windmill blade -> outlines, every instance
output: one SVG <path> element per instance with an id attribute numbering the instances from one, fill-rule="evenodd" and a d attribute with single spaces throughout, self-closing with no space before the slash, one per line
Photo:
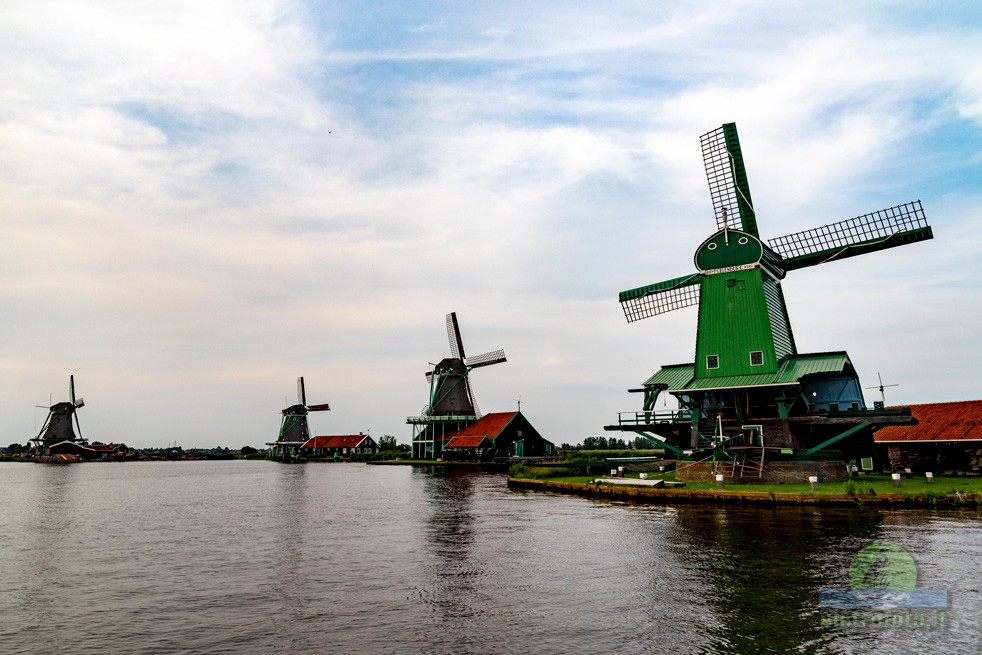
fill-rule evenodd
<path id="1" fill-rule="evenodd" d="M 306 407 L 308 411 L 312 412 L 321 411 L 330 411 L 329 403 L 324 403 L 322 404 L 310 405 Z"/>
<path id="2" fill-rule="evenodd" d="M 70 374 L 69 394 L 72 405 L 76 404 L 75 390 L 74 385 L 74 376 Z"/>
<path id="3" fill-rule="evenodd" d="M 756 221 L 737 131 L 734 123 L 728 123 L 700 137 L 700 142 L 718 229 L 723 229 L 728 222 L 730 228 L 738 227 L 744 231 L 759 238 Z"/>
<path id="4" fill-rule="evenodd" d="M 465 377 L 465 382 L 468 394 L 472 405 L 474 409 L 474 414 L 476 418 L 481 418 L 481 414 L 472 385 L 471 384 L 469 375 Z"/>
<path id="5" fill-rule="evenodd" d="M 451 350 L 452 358 L 464 359 L 465 355 L 457 319 L 455 312 L 451 312 L 447 317 L 447 329 Z"/>
<path id="6" fill-rule="evenodd" d="M 632 322 L 667 312 L 697 304 L 698 300 L 701 278 L 697 273 L 677 278 L 619 293 L 619 300 L 628 322 Z"/>
<path id="7" fill-rule="evenodd" d="M 464 360 L 465 365 L 470 368 L 474 368 L 491 365 L 507 361 L 503 349 L 490 352 L 470 358 Z"/>
<path id="8" fill-rule="evenodd" d="M 921 202 L 917 200 L 821 227 L 784 236 L 769 241 L 768 246 L 784 258 L 784 268 L 792 270 L 916 242 L 932 239 L 934 234 L 927 222 Z"/>
<path id="9" fill-rule="evenodd" d="M 78 413 L 75 411 L 73 411 L 72 414 L 74 416 L 77 430 L 78 432 L 78 440 L 82 440 L 83 436 L 81 431 L 80 424 L 78 418 Z M 69 426 L 70 428 L 70 423 Z"/>
<path id="10" fill-rule="evenodd" d="M 305 388 L 304 383 L 304 379 L 302 376 L 298 378 L 297 382 L 298 400 L 299 404 L 306 406 Z"/>

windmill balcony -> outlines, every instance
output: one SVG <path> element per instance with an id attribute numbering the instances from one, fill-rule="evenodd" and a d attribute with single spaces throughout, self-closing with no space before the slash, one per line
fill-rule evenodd
<path id="1" fill-rule="evenodd" d="M 618 412 L 618 425 L 650 425 L 656 423 L 672 423 L 690 420 L 689 412 L 682 410 L 676 410 L 672 411 L 646 411 Z"/>

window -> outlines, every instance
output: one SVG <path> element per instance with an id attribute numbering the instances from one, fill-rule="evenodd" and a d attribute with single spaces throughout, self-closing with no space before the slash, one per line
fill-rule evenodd
<path id="1" fill-rule="evenodd" d="M 763 351 L 750 351 L 750 362 L 751 366 L 759 366 L 763 365 Z"/>
<path id="2" fill-rule="evenodd" d="M 706 359 L 706 363 L 707 369 L 719 369 L 719 355 L 708 355 Z"/>

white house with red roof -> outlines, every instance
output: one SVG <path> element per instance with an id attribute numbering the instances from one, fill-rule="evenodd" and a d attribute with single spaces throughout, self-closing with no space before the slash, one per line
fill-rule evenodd
<path id="1" fill-rule="evenodd" d="M 369 435 L 358 434 L 356 435 L 317 436 L 305 442 L 300 449 L 302 454 L 308 456 L 323 456 L 348 457 L 358 454 L 372 454 L 380 452 L 380 447 Z"/>

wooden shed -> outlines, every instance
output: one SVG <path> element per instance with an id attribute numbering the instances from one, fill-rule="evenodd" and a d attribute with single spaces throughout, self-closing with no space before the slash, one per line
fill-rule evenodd
<path id="1" fill-rule="evenodd" d="M 909 468 L 913 471 L 953 472 L 982 473 L 982 400 L 910 405 L 910 410 L 917 423 L 913 425 L 897 425 L 884 427 L 874 434 L 875 442 L 887 449 L 891 465 L 896 470 Z"/>

